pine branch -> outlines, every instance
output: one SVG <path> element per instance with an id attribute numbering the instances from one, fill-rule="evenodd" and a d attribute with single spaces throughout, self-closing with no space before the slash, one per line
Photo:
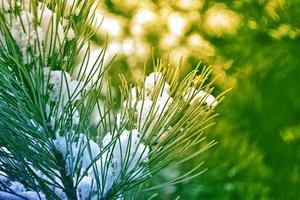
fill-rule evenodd
<path id="1" fill-rule="evenodd" d="M 210 148 L 215 142 L 205 142 L 202 132 L 213 124 L 214 110 L 222 96 L 216 98 L 211 95 L 212 90 L 211 83 L 206 83 L 211 70 L 206 68 L 201 71 L 196 70 L 192 72 L 181 82 L 178 78 L 178 71 L 169 69 L 168 64 L 160 60 L 155 64 L 155 71 L 135 85 L 128 83 L 125 76 L 121 76 L 121 105 L 116 105 L 111 86 L 104 88 L 104 78 L 105 68 L 104 64 L 105 48 L 100 53 L 90 67 L 91 52 L 89 44 L 85 45 L 93 33 L 89 27 L 92 25 L 97 4 L 88 0 L 71 2 L 64 0 L 46 2 L 30 0 L 11 2 L 1 7 L 0 28 L 0 175 L 8 178 L 0 185 L 0 191 L 10 192 L 28 199 L 105 199 L 130 197 L 129 193 L 136 190 L 141 185 L 170 164 L 180 164 L 189 160 Z M 173 184 L 190 179 L 202 173 L 197 171 L 201 164 L 186 174 L 166 184 Z M 80 63 L 81 67 L 73 77 L 75 61 L 82 48 L 86 51 Z M 184 154 L 197 144 L 202 144 L 202 148 L 185 158 Z M 107 94 L 103 105 L 100 104 L 99 95 L 107 88 Z M 95 125 L 91 121 L 95 110 L 100 120 Z M 19 185 L 20 189 L 10 191 L 13 184 Z"/>

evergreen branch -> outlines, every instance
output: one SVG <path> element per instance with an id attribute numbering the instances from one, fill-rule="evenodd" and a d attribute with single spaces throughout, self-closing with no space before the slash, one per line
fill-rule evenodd
<path id="1" fill-rule="evenodd" d="M 67 0 L 51 1 L 47 3 L 32 0 L 28 6 L 23 0 L 21 4 L 10 5 L 9 10 L 2 10 L 0 18 L 1 30 L 0 65 L 0 172 L 10 179 L 2 187 L 4 191 L 9 191 L 10 182 L 16 182 L 24 187 L 23 196 L 32 191 L 36 191 L 36 199 L 107 199 L 125 196 L 133 190 L 172 163 L 179 165 L 197 156 L 215 144 L 211 142 L 202 145 L 200 149 L 191 155 L 184 158 L 180 157 L 193 147 L 204 142 L 203 131 L 213 124 L 214 108 L 222 97 L 214 98 L 211 94 L 212 90 L 211 83 L 206 84 L 211 68 L 192 71 L 183 81 L 177 80 L 178 72 L 167 68 L 168 64 L 158 59 L 156 70 L 132 88 L 125 77 L 121 77 L 123 84 L 121 88 L 121 106 L 116 105 L 110 81 L 103 107 L 98 99 L 104 86 L 103 80 L 105 71 L 104 64 L 105 49 L 101 50 L 94 63 L 90 66 L 91 52 L 89 44 L 85 45 L 93 33 L 89 28 L 95 16 L 95 5 L 93 1 L 74 1 L 69 5 Z M 184 175 L 166 184 L 173 184 L 196 177 L 203 172 L 197 172 L 199 165 Z M 80 63 L 81 66 L 74 81 L 70 73 L 75 72 L 74 67 L 80 48 L 87 49 Z M 93 126 L 91 119 L 95 109 L 101 119 Z M 24 41 L 18 34 L 24 36 Z M 11 191 L 19 195 L 18 191 Z"/>

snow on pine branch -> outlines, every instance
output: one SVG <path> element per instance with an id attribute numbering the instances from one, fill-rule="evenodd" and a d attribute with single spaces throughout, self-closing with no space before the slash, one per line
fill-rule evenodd
<path id="1" fill-rule="evenodd" d="M 12 36 L 18 45 L 22 54 L 24 63 L 30 63 L 33 58 L 31 56 L 39 56 L 32 54 L 34 52 L 33 48 L 38 49 L 37 53 L 44 55 L 48 59 L 54 52 L 52 51 L 58 51 L 63 45 L 67 41 L 69 41 L 75 38 L 75 34 L 73 28 L 69 26 L 69 21 L 65 18 L 58 19 L 57 14 L 51 10 L 43 3 L 38 3 L 37 13 L 33 13 L 32 4 L 31 0 L 18 1 L 14 1 L 2 0 L 0 6 L 4 12 L 4 18 L 6 19 L 8 27 Z M 22 8 L 21 12 L 15 15 L 11 14 L 11 10 L 16 10 Z M 39 21 L 38 25 L 35 25 L 35 21 Z M 40 48 L 41 52 L 38 52 Z"/>
<path id="2" fill-rule="evenodd" d="M 58 70 L 52 70 L 47 67 L 43 70 L 44 78 L 44 94 L 48 95 L 48 100 L 46 106 L 46 115 L 50 122 L 52 128 L 54 128 L 59 119 L 63 118 L 64 112 L 64 108 L 70 107 L 72 113 L 72 120 L 73 125 L 79 125 L 79 113 L 77 109 L 72 105 L 68 105 L 72 102 L 75 102 L 81 99 L 80 93 L 83 89 L 84 84 L 72 79 L 69 73 Z"/>
<path id="3" fill-rule="evenodd" d="M 163 66 L 158 66 L 158 70 L 148 75 L 140 84 L 130 88 L 128 82 L 124 82 L 122 94 L 124 100 L 116 114 L 108 109 L 114 102 L 107 98 L 107 108 L 98 107 L 96 94 L 100 91 L 101 79 L 84 79 L 81 71 L 75 80 L 72 76 L 74 61 L 80 49 L 89 36 L 89 32 L 79 33 L 82 29 L 91 25 L 92 14 L 85 11 L 84 5 L 94 6 L 94 2 L 89 0 L 79 1 L 74 0 L 42 1 L 26 0 L 14 1 L 0 0 L 1 15 L 0 24 L 0 77 L 4 77 L 0 82 L 0 105 L 2 118 L 0 118 L 0 197 L 8 196 L 18 199 L 59 199 L 74 200 L 125 198 L 129 190 L 146 181 L 176 159 L 173 155 L 179 156 L 197 144 L 203 130 L 208 127 L 218 100 L 211 95 L 211 87 L 203 85 L 210 70 L 205 70 L 199 75 L 195 72 L 190 74 L 183 82 L 171 81 Z M 98 109 L 100 120 L 96 127 L 87 123 L 94 109 Z M 101 72 L 101 62 L 96 62 L 93 71 Z M 198 151 L 201 152 L 210 147 L 213 143 L 204 144 Z M 20 51 L 18 55 L 12 48 L 15 44 Z M 82 61 L 82 67 L 86 69 L 89 62 Z M 94 54 L 87 54 L 83 60 L 89 60 L 88 56 Z M 114 116 L 107 119 L 104 113 Z M 70 47 L 72 40 L 76 45 Z M 24 63 L 15 63 L 21 59 Z M 20 117 L 16 113 L 25 114 Z M 96 60 L 102 59 L 102 54 Z M 79 23 L 80 27 L 72 23 Z"/>

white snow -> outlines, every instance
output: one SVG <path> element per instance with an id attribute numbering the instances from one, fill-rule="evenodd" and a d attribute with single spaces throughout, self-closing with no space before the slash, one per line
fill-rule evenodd
<path id="1" fill-rule="evenodd" d="M 47 67 L 45 68 L 44 69 L 44 91 L 48 91 L 49 93 L 49 101 L 56 101 L 60 100 L 61 105 L 65 105 L 70 99 L 75 101 L 80 99 L 80 93 L 78 93 L 82 90 L 83 86 L 84 85 L 76 80 L 72 80 L 72 79 L 69 73 L 63 71 L 57 70 L 51 70 L 51 69 Z"/>
<path id="2" fill-rule="evenodd" d="M 154 72 L 150 74 L 145 78 L 144 86 L 147 91 L 149 91 L 149 94 L 152 94 L 154 90 L 158 88 L 163 82 L 164 84 L 162 91 L 167 93 L 169 92 L 170 86 L 167 82 L 164 81 L 164 75 L 162 73 L 158 72 Z"/>
<path id="3" fill-rule="evenodd" d="M 82 180 L 80 182 L 77 188 L 77 197 L 81 200 L 89 199 L 91 197 L 96 196 L 93 193 L 95 189 L 96 182 L 95 181 L 92 177 L 88 176 L 84 176 Z"/>
<path id="4" fill-rule="evenodd" d="M 79 162 L 83 170 L 86 170 L 96 157 L 100 152 L 100 148 L 99 147 L 96 143 L 91 140 L 89 140 L 85 134 L 76 134 L 73 130 L 72 132 L 66 133 L 65 136 L 60 136 L 58 131 L 57 135 L 56 133 L 56 138 L 53 142 L 57 150 L 63 155 L 66 160 L 66 164 L 65 168 L 68 175 L 73 174 L 76 169 L 74 163 Z"/>
<path id="5" fill-rule="evenodd" d="M 49 68 L 44 68 L 44 95 L 48 95 L 48 100 L 45 111 L 47 116 L 50 120 L 52 128 L 54 128 L 57 119 L 60 119 L 60 117 L 66 117 L 62 115 L 68 115 L 64 110 L 71 102 L 73 103 L 81 99 L 80 93 L 83 88 L 83 84 L 75 80 L 72 80 L 71 75 L 65 72 L 58 70 L 52 70 Z M 79 113 L 72 104 L 72 113 L 73 111 L 72 120 L 73 125 L 79 124 L 80 117 Z M 50 105 L 54 102 L 57 107 L 53 109 Z M 53 111 L 57 111 L 54 114 Z"/>
<path id="6" fill-rule="evenodd" d="M 209 107 L 214 108 L 217 106 L 218 102 L 214 96 L 202 90 L 197 90 L 196 88 L 192 87 L 190 87 L 186 92 L 183 97 L 185 101 L 186 101 L 192 104 L 193 103 L 198 102 L 202 103 L 202 102 L 208 105 Z"/>
<path id="7" fill-rule="evenodd" d="M 138 117 L 137 126 L 139 130 L 144 131 L 145 131 L 145 139 L 147 139 L 150 135 L 152 133 L 153 129 L 157 124 L 164 116 L 169 107 L 173 100 L 170 96 L 160 96 L 155 102 L 153 101 L 148 97 L 143 100 L 139 100 L 137 103 L 136 108 L 136 112 Z M 161 135 L 161 133 L 157 133 L 154 135 Z"/>
<path id="8" fill-rule="evenodd" d="M 87 172 L 83 177 L 79 184 L 77 191 L 78 195 L 84 199 L 90 195 L 93 197 L 97 195 L 96 190 L 97 186 L 96 179 L 98 178 L 101 184 L 103 196 L 105 196 L 110 190 L 114 184 L 118 184 L 123 173 L 128 179 L 135 180 L 141 177 L 145 172 L 145 166 L 138 166 L 141 164 L 145 164 L 148 160 L 148 156 L 150 149 L 141 142 L 140 137 L 141 134 L 136 130 L 128 131 L 130 130 L 124 130 L 118 135 L 117 131 L 113 134 L 107 133 L 102 142 L 103 146 L 102 149 L 93 141 L 88 139 L 85 134 L 75 134 L 75 132 L 66 133 L 66 136 L 60 136 L 57 134 L 56 139 L 53 141 L 58 151 L 62 154 L 66 161 L 66 166 L 65 166 L 67 174 L 74 174 L 76 170 L 74 165 L 77 161 L 77 166 L 81 166 L 81 172 Z M 99 156 L 104 147 L 108 147 L 108 150 L 104 152 L 102 156 Z M 81 174 L 77 176 L 83 176 Z M 99 157 L 96 161 L 98 155 Z"/>
<path id="9" fill-rule="evenodd" d="M 119 136 L 117 133 L 111 134 L 113 133 L 107 133 L 103 140 L 103 148 L 111 144 L 111 142 L 115 143 L 114 145 L 110 146 L 109 150 L 105 157 L 106 159 L 111 157 L 108 171 L 111 170 L 113 175 L 111 178 L 116 182 L 120 177 L 122 172 L 129 178 L 134 180 L 140 178 L 143 174 L 145 166 L 141 167 L 139 165 L 148 161 L 148 155 L 150 150 L 148 146 L 144 145 L 140 140 L 141 134 L 137 129 L 130 130 L 132 131 L 124 129 Z M 116 139 L 116 143 L 112 141 Z M 140 171 L 137 174 L 136 171 Z M 143 168 L 143 170 L 139 169 Z"/>
<path id="10" fill-rule="evenodd" d="M 165 80 L 165 78 L 163 74 L 159 72 L 153 72 L 146 77 L 144 81 L 144 87 L 142 88 L 135 87 L 131 88 L 130 93 L 131 93 L 127 100 L 123 102 L 123 107 L 133 109 L 135 109 L 137 117 L 137 122 L 136 127 L 140 132 L 144 133 L 144 139 L 147 139 L 150 135 L 153 136 L 152 131 L 155 127 L 160 119 L 162 119 L 172 103 L 174 99 L 169 95 L 170 86 Z M 164 134 L 161 132 L 154 134 L 160 137 Z"/>
<path id="11" fill-rule="evenodd" d="M 9 3 L 5 0 L 0 3 L 0 9 L 3 8 L 7 13 L 3 13 L 9 23 L 9 28 L 11 32 L 12 36 L 15 40 L 21 51 L 25 64 L 30 62 L 32 58 L 30 53 L 28 52 L 29 48 L 33 49 L 37 47 L 41 49 L 45 52 L 46 59 L 54 52 L 58 51 L 64 41 L 71 40 L 75 37 L 74 30 L 70 27 L 64 27 L 63 24 L 68 24 L 66 19 L 58 19 L 57 14 L 51 10 L 43 3 L 39 3 L 37 9 L 37 20 L 39 23 L 36 27 L 34 24 L 34 15 L 32 9 L 28 0 L 24 1 L 24 4 L 20 4 L 20 2 L 13 1 Z M 16 16 L 9 14 L 9 12 L 17 6 L 21 10 L 20 16 Z M 37 52 L 33 52 L 34 55 L 40 53 L 37 49 Z M 36 45 L 40 44 L 40 46 Z"/>
<path id="12" fill-rule="evenodd" d="M 18 45 L 23 56 L 24 62 L 27 63 L 31 60 L 30 54 L 28 52 L 28 48 L 30 47 L 34 47 L 36 40 L 42 36 L 37 36 L 36 31 L 34 27 L 33 20 L 34 20 L 33 15 L 32 13 L 25 11 L 20 12 L 20 17 L 16 17 L 12 18 L 10 30 L 12 36 L 15 40 Z"/>

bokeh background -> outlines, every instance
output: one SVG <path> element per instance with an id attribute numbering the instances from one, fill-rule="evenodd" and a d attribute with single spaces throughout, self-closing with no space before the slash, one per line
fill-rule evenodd
<path id="1" fill-rule="evenodd" d="M 152 70 L 151 57 L 158 57 L 166 59 L 172 67 L 179 67 L 183 75 L 195 68 L 201 60 L 201 66 L 212 65 L 212 79 L 217 76 L 215 94 L 232 87 L 224 101 L 218 106 L 217 111 L 221 115 L 216 119 L 217 124 L 206 133 L 209 141 L 215 139 L 219 142 L 216 146 L 182 167 L 174 167 L 165 171 L 156 179 L 152 180 L 149 184 L 157 184 L 161 181 L 176 177 L 195 166 L 200 162 L 205 161 L 204 167 L 209 169 L 200 176 L 190 181 L 181 183 L 174 186 L 165 186 L 158 190 L 155 199 L 174 199 L 179 196 L 183 199 L 240 199 L 244 200 L 261 199 L 295 200 L 300 199 L 300 15 L 300 1 L 296 0 L 181 0 L 102 0 L 96 15 L 97 22 L 94 28 L 101 24 L 93 38 L 93 48 L 95 52 L 100 51 L 102 47 L 107 46 L 106 59 L 107 64 L 116 55 L 108 73 L 117 80 L 118 73 L 125 73 L 127 78 L 133 82 L 141 77 L 145 67 L 148 72 Z"/>

